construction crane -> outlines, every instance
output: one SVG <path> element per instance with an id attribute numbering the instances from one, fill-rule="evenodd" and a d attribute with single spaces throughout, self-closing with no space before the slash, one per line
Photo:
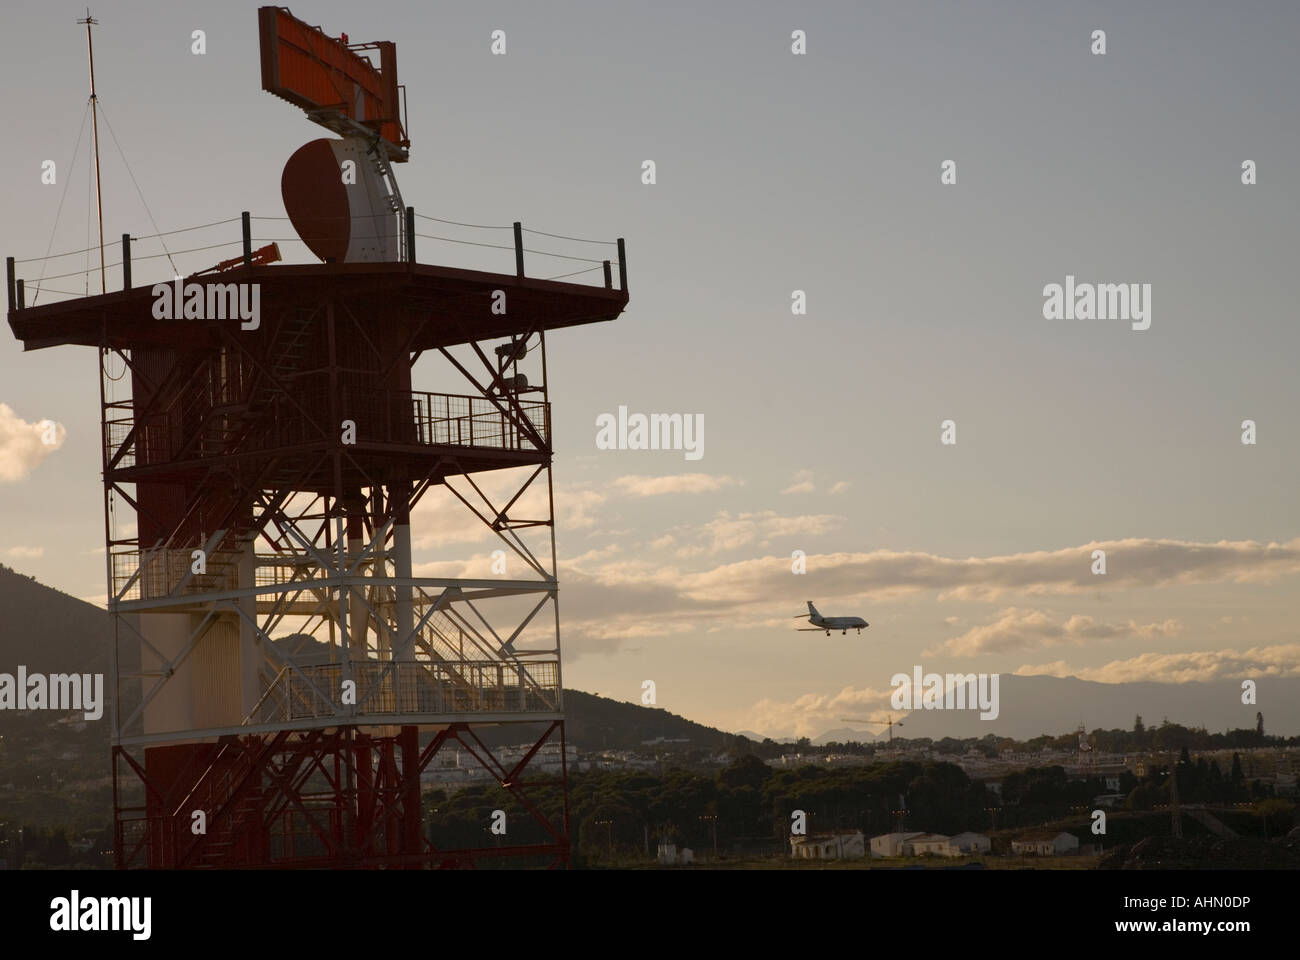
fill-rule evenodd
<path id="1" fill-rule="evenodd" d="M 889 743 L 892 751 L 892 731 L 894 726 L 902 727 L 903 721 L 895 721 L 892 717 L 885 721 L 871 719 L 857 718 L 846 718 L 842 717 L 840 722 L 866 723 L 886 726 L 889 731 Z"/>

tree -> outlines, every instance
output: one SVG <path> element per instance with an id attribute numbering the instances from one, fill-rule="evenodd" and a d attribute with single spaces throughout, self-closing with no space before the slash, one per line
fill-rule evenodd
<path id="1" fill-rule="evenodd" d="M 773 770 L 757 757 L 750 755 L 737 760 L 719 772 L 718 779 L 723 786 L 732 789 L 748 786 L 755 790 L 761 790 L 764 784 L 773 774 Z"/>
<path id="2" fill-rule="evenodd" d="M 1125 807 L 1131 810 L 1151 810 L 1160 796 L 1160 789 L 1151 783 L 1143 783 L 1134 788 L 1126 798 Z"/>
<path id="3" fill-rule="evenodd" d="M 1264 736 L 1264 729 L 1262 712 L 1257 712 L 1256 721 L 1256 732 L 1261 741 Z"/>
<path id="4" fill-rule="evenodd" d="M 1145 727 L 1141 715 L 1137 715 L 1135 719 L 1133 730 L 1134 734 L 1140 737 L 1145 733 Z"/>
<path id="5" fill-rule="evenodd" d="M 1256 802 L 1254 811 L 1263 823 L 1265 835 L 1275 837 L 1285 834 L 1291 827 L 1294 821 L 1296 806 L 1287 799 L 1273 798 Z"/>

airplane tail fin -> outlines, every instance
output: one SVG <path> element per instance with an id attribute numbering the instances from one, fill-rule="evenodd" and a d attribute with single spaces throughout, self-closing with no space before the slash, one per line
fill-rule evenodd
<path id="1" fill-rule="evenodd" d="M 807 601 L 807 604 L 810 616 L 814 616 L 815 617 L 820 616 L 812 601 Z"/>

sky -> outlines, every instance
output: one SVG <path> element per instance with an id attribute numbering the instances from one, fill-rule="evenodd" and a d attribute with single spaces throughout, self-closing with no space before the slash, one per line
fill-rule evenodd
<path id="1" fill-rule="evenodd" d="M 678 3 L 317 3 L 292 12 L 354 41 L 394 39 L 408 99 L 411 160 L 396 170 L 405 201 L 422 213 L 470 224 L 523 224 L 570 237 L 627 238 L 630 306 L 618 320 L 549 336 L 565 685 L 632 702 L 653 679 L 657 705 L 703 723 L 777 736 L 811 735 L 887 709 L 890 677 L 914 668 L 1172 682 L 1300 674 L 1293 599 L 1300 581 L 1300 394 L 1293 280 L 1300 155 L 1293 46 L 1300 10 L 1292 3 Z M 281 217 L 280 170 L 293 150 L 322 133 L 295 108 L 260 90 L 255 3 L 109 3 L 94 7 L 107 239 L 254 216 Z M 7 328 L 0 336 L 0 561 L 70 594 L 102 603 L 105 593 L 95 352 L 71 347 L 25 353 Z M 87 128 L 72 166 L 87 99 L 83 5 L 53 2 L 7 11 L 0 52 L 8 135 L 0 149 L 0 249 L 21 260 L 88 247 Z M 704 417 L 704 453 L 597 449 L 596 418 L 619 409 Z M 1150 284 L 1150 329 L 1134 330 L 1127 319 L 1045 319 L 1045 286 L 1077 282 Z M 494 545 L 470 534 L 426 537 L 415 563 L 479 565 Z M 510 272 L 509 252 L 422 241 L 420 260 Z M 825 614 L 866 617 L 862 636 L 794 632 L 808 599 Z M 172 250 L 238 241 L 238 222 L 178 236 Z M 176 258 L 187 271 L 238 253 L 237 245 Z M 95 272 L 48 281 L 51 290 L 94 292 Z M 138 264 L 135 284 L 172 276 L 165 257 Z M 86 270 L 85 256 L 52 260 L 45 276 Z M 40 443 L 40 421 L 58 422 L 58 445 Z M 269 219 L 253 231 L 260 240 L 290 228 Z M 506 31 L 506 55 L 491 54 L 492 31 Z M 41 183 L 44 160 L 56 161 L 57 183 Z M 1095 549 L 1106 550 L 1106 574 L 1092 573 Z M 37 261 L 19 266 L 29 285 L 42 271 Z M 793 31 L 804 30 L 807 53 L 792 53 Z M 943 421 L 953 420 L 956 443 L 941 443 Z M 201 28 L 207 52 L 190 52 Z"/>

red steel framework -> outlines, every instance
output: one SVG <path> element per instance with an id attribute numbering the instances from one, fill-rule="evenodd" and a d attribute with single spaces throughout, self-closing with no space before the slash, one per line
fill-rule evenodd
<path id="1" fill-rule="evenodd" d="M 245 262 L 205 285 L 258 284 L 261 310 L 256 326 L 233 319 L 155 319 L 156 288 L 130 286 L 129 245 L 124 243 L 124 290 L 28 308 L 10 262 L 10 326 L 28 350 L 70 343 L 97 347 L 100 357 L 104 502 L 110 610 L 114 626 L 112 758 L 117 867 L 465 867 L 494 858 L 556 866 L 568 864 L 569 840 L 545 333 L 551 329 L 616 318 L 627 303 L 626 283 L 601 287 L 524 277 L 516 226 L 517 273 L 507 275 L 418 264 L 406 263 L 259 264 L 252 259 L 245 217 Z M 421 807 L 420 775 L 452 745 L 490 772 L 514 818 L 502 846 L 436 847 Z M 429 542 L 447 541 L 458 518 L 491 532 L 516 572 L 513 576 L 414 576 L 412 514 L 427 507 Z M 514 757 L 484 743 L 482 728 L 528 730 L 530 746 Z M 559 750 L 550 808 L 537 801 L 537 759 Z M 412 371 L 422 357 L 421 372 L 460 383 L 456 394 L 413 390 Z"/>
<path id="2" fill-rule="evenodd" d="M 464 866 L 495 857 L 563 866 L 568 860 L 567 759 L 563 717 L 546 331 L 617 317 L 627 304 L 625 251 L 619 239 L 619 290 L 604 260 L 604 288 L 524 276 L 521 226 L 514 224 L 516 273 L 509 275 L 418 264 L 413 210 L 402 206 L 387 160 L 405 161 L 409 142 L 401 123 L 394 43 L 352 44 L 294 18 L 285 7 L 259 9 L 263 88 L 305 109 L 310 119 L 367 144 L 382 218 L 404 219 L 400 261 L 280 265 L 275 245 L 253 252 L 248 213 L 243 218 L 243 257 L 177 282 L 174 309 L 161 309 L 171 285 L 132 286 L 130 237 L 122 237 L 122 291 L 28 308 L 12 257 L 7 262 L 10 326 L 27 350 L 77 343 L 99 349 L 108 608 L 114 622 L 112 767 L 117 866 L 124 867 Z M 500 784 L 512 824 L 498 846 L 437 847 L 422 810 L 420 775 L 453 744 Z M 516 573 L 471 578 L 461 556 L 443 560 L 445 576 L 415 576 L 413 521 L 420 505 L 430 509 L 416 524 L 430 544 L 473 542 L 457 519 L 497 537 Z M 288 181 L 316 200 L 337 171 L 298 169 Z M 484 727 L 528 732 L 517 756 L 485 743 Z M 558 793 L 540 794 L 534 770 L 558 746 Z M 455 383 L 454 393 L 414 390 L 413 370 L 423 357 L 422 374 Z M 326 227 L 356 227 L 350 194 Z M 311 225 L 323 214 L 308 202 Z"/>

